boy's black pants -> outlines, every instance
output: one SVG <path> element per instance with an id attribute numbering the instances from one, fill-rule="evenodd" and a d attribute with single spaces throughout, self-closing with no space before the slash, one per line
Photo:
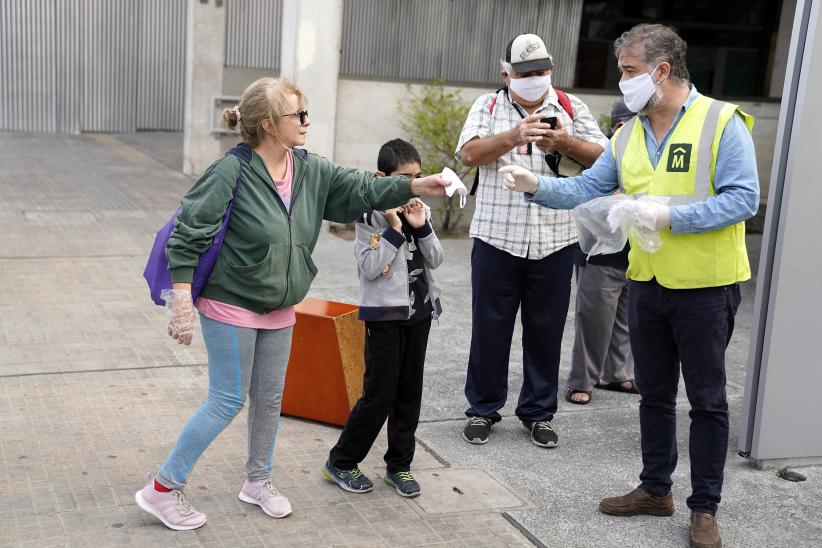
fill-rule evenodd
<path id="1" fill-rule="evenodd" d="M 330 463 L 339 469 L 350 470 L 357 466 L 367 455 L 387 418 L 388 422 L 388 448 L 384 456 L 388 472 L 393 473 L 410 470 L 415 448 L 415 433 L 419 419 L 423 381 L 423 370 L 431 318 L 425 319 L 409 326 L 397 321 L 366 322 L 364 394 L 353 408 L 346 425 L 337 443 L 330 453 Z"/>

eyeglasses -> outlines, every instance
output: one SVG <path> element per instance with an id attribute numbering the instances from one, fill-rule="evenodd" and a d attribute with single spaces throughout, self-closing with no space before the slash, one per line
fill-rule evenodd
<path id="1" fill-rule="evenodd" d="M 303 110 L 298 112 L 287 114 L 282 115 L 282 117 L 297 117 L 299 118 L 299 122 L 301 125 L 305 125 L 306 120 L 308 117 L 308 112 L 307 110 Z"/>

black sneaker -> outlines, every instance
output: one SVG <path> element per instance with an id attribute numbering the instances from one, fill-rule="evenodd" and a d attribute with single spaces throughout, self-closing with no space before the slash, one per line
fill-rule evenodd
<path id="1" fill-rule="evenodd" d="M 531 423 L 523 422 L 523 428 L 531 434 L 531 439 L 534 444 L 541 447 L 554 448 L 558 446 L 558 435 L 554 430 L 550 421 L 540 421 Z"/>
<path id="2" fill-rule="evenodd" d="M 385 483 L 395 488 L 396 492 L 400 495 L 408 498 L 417 496 L 420 494 L 421 490 L 419 483 L 415 480 L 410 471 L 403 471 L 395 473 L 386 472 L 384 479 Z"/>
<path id="3" fill-rule="evenodd" d="M 473 416 L 475 417 L 470 417 L 463 431 L 463 438 L 470 443 L 475 444 L 485 444 L 488 440 L 489 435 L 492 424 L 492 420 L 488 418 L 479 416 Z"/>

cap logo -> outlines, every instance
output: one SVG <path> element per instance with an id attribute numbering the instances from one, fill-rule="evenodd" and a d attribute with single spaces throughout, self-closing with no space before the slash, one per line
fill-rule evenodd
<path id="1" fill-rule="evenodd" d="M 532 53 L 540 47 L 540 46 L 537 42 L 531 41 L 527 46 L 520 54 L 519 59 L 524 60 Z"/>

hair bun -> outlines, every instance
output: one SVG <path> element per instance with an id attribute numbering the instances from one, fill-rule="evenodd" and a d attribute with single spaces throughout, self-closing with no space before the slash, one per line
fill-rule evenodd
<path id="1" fill-rule="evenodd" d="M 228 129 L 233 130 L 237 128 L 240 118 L 238 118 L 237 113 L 233 108 L 227 108 L 223 109 L 221 118 L 222 118 L 223 123 Z"/>

